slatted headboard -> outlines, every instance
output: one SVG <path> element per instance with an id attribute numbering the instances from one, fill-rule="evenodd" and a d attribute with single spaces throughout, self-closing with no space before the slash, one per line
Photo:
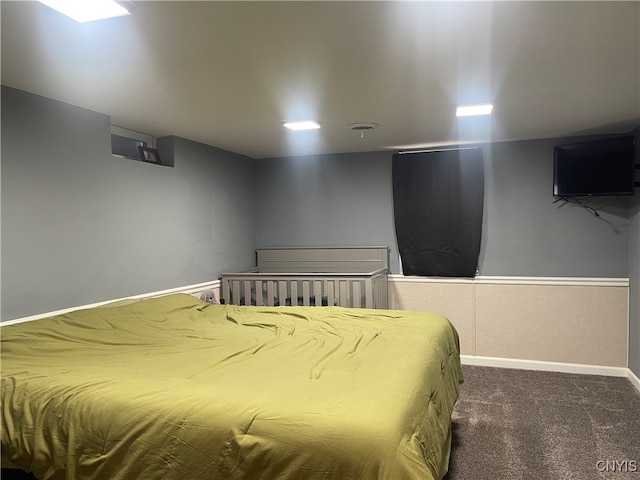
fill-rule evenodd
<path id="1" fill-rule="evenodd" d="M 249 271 L 225 273 L 221 274 L 221 295 L 223 303 L 233 303 L 237 305 L 263 305 L 267 306 L 290 305 L 336 305 L 348 307 L 387 308 L 388 302 L 387 278 L 388 274 L 388 247 L 331 247 L 329 248 L 263 248 L 257 250 L 257 267 Z"/>

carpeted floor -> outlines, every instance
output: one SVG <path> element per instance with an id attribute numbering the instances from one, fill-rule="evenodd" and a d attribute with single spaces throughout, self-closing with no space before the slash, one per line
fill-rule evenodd
<path id="1" fill-rule="evenodd" d="M 562 479 L 589 480 L 593 479 L 640 480 L 640 393 L 624 378 L 464 366 L 465 380 L 453 416 L 453 445 L 448 480 L 551 480 Z"/>
<path id="2" fill-rule="evenodd" d="M 453 444 L 449 473 L 444 480 L 590 480 L 595 479 L 640 480 L 640 394 L 627 379 L 622 378 L 464 366 L 465 380 L 453 416 Z M 16 471 L 12 473 L 2 470 L 2 480 L 28 480 L 34 478 Z"/>

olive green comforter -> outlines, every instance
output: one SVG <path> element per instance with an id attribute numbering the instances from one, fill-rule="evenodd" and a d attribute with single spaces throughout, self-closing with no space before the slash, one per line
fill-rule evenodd
<path id="1" fill-rule="evenodd" d="M 2 455 L 42 479 L 256 479 L 389 480 L 439 479 L 446 473 L 451 439 L 451 414 L 462 380 L 457 333 L 443 316 L 421 312 L 349 309 L 337 307 L 244 307 L 213 305 L 179 294 L 125 305 L 79 311 L 51 318 L 6 326 L 1 328 L 2 410 Z"/>

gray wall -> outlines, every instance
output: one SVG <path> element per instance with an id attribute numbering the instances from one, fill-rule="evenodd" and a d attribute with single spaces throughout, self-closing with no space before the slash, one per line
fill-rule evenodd
<path id="1" fill-rule="evenodd" d="M 480 259 L 480 275 L 628 277 L 627 241 L 630 213 L 626 199 L 605 198 L 587 202 L 596 207 L 608 204 L 598 217 L 583 209 L 553 202 L 552 190 L 553 168 L 553 145 L 577 140 L 566 138 L 491 144 L 484 146 L 486 175 L 483 241 Z M 258 186 L 259 216 L 256 221 L 257 246 L 384 245 L 391 247 L 391 268 L 393 272 L 400 272 L 394 233 L 391 173 L 391 153 L 378 152 L 327 156 L 266 159 L 259 162 L 257 168 L 261 180 Z"/>
<path id="2" fill-rule="evenodd" d="M 391 154 L 386 152 L 296 157 L 260 160 L 257 164 L 257 172 L 260 179 L 257 192 L 256 242 L 259 247 L 318 246 L 387 246 L 391 248 L 390 267 L 393 271 L 398 271 L 399 263 L 394 231 L 391 174 Z"/>
<path id="3" fill-rule="evenodd" d="M 630 296 L 629 341 L 629 368 L 640 378 L 640 191 L 636 189 L 636 194 L 630 200 L 631 224 L 629 238 L 629 248 L 628 250 L 629 262 Z M 636 145 L 637 158 L 640 163 L 640 141 Z M 640 170 L 636 170 L 636 180 L 640 181 Z M 640 136 L 640 126 L 635 131 L 636 135 Z"/>
<path id="4" fill-rule="evenodd" d="M 634 208 L 635 214 L 632 220 L 631 230 L 629 238 L 630 292 L 630 311 L 629 340 L 629 368 L 640 378 L 640 198 Z"/>
<path id="5" fill-rule="evenodd" d="M 628 200 L 624 197 L 602 197 L 582 202 L 594 208 L 604 207 L 597 217 L 585 209 L 560 202 L 555 203 L 552 193 L 553 175 L 553 145 L 582 140 L 577 137 L 514 142 L 497 143 L 484 146 L 486 176 L 484 232 L 480 271 L 482 275 L 597 277 L 628 277 L 627 241 L 629 225 Z"/>
<path id="6" fill-rule="evenodd" d="M 221 271 L 252 265 L 254 260 L 255 230 L 253 211 L 255 182 L 254 161 L 242 156 L 174 137 L 162 139 L 166 152 L 173 150 L 175 168 L 166 167 L 113 157 L 110 152 L 110 120 L 108 116 L 13 89 L 2 87 L 2 176 L 1 185 L 2 253 L 1 278 L 3 320 L 120 297 L 214 280 Z"/>

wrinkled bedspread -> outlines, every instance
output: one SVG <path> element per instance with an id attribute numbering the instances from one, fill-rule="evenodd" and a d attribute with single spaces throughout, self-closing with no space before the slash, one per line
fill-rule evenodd
<path id="1" fill-rule="evenodd" d="M 451 415 L 462 379 L 457 333 L 445 317 L 433 313 L 329 307 L 246 307 L 210 305 L 188 295 L 179 294 L 117 306 L 96 308 L 1 328 L 2 410 L 2 455 L 42 479 L 217 479 L 420 480 L 439 479 L 446 473 L 451 439 Z"/>

